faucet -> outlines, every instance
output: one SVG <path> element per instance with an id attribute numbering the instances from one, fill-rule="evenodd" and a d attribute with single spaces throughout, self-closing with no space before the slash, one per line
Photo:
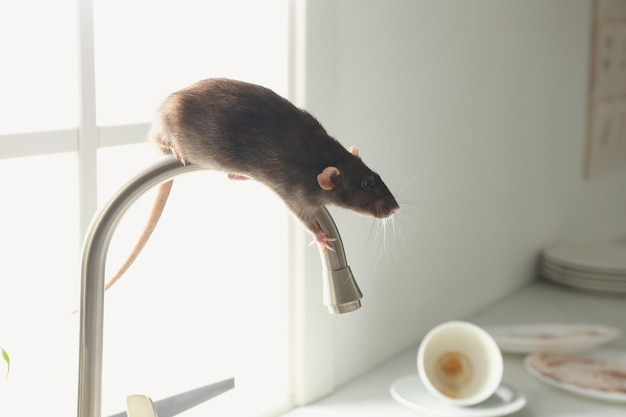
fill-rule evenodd
<path id="1" fill-rule="evenodd" d="M 104 296 L 104 274 L 106 257 L 113 233 L 124 213 L 140 196 L 153 187 L 183 173 L 204 169 L 195 165 L 184 165 L 172 156 L 167 156 L 145 169 L 118 191 L 104 208 L 93 218 L 82 247 L 79 356 L 78 417 L 101 417 Z M 323 302 L 332 314 L 340 314 L 350 312 L 360 308 L 362 295 L 347 263 L 342 241 L 333 219 L 327 209 L 323 208 L 315 214 L 321 228 L 329 236 L 336 238 L 333 251 L 328 250 L 320 251 L 323 267 Z"/>

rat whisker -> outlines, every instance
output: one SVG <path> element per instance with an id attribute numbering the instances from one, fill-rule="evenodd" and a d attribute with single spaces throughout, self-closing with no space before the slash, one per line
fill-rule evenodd
<path id="1" fill-rule="evenodd" d="M 386 218 L 384 219 L 380 219 L 377 223 L 378 240 L 380 243 L 378 247 L 377 260 L 376 265 L 381 259 L 389 260 L 389 254 L 388 247 L 389 249 L 388 229 L 387 225 L 390 218 Z"/>
<path id="2" fill-rule="evenodd" d="M 373 218 L 371 224 L 367 245 L 374 241 L 377 243 L 373 245 L 374 251 L 374 270 L 377 270 L 382 260 L 388 260 L 389 258 L 388 250 L 389 244 L 387 223 L 389 222 L 388 218 L 383 219 Z"/>
<path id="3" fill-rule="evenodd" d="M 392 252 L 391 250 L 391 245 L 393 241 L 389 237 L 400 237 L 401 241 L 405 240 L 403 236 L 398 230 L 397 225 L 393 216 L 381 220 L 379 223 L 379 232 L 382 233 L 381 239 L 381 243 L 379 255 L 377 260 L 384 257 L 388 261 Z"/>
<path id="4" fill-rule="evenodd" d="M 389 140 L 388 138 L 385 142 L 385 151 L 383 159 L 383 162 L 387 162 L 389 154 Z"/>
<path id="5" fill-rule="evenodd" d="M 414 200 L 410 200 L 400 199 L 398 201 L 402 208 L 403 207 L 409 206 L 414 207 L 423 207 L 423 204 L 420 202 Z"/>
<path id="6" fill-rule="evenodd" d="M 420 183 L 426 178 L 428 177 L 434 168 L 434 164 L 431 164 L 425 171 L 421 173 L 417 173 L 411 178 L 403 185 L 399 189 L 395 196 L 402 194 L 416 183 Z"/>
<path id="7" fill-rule="evenodd" d="M 380 224 L 378 220 L 373 218 L 370 223 L 370 229 L 366 244 L 366 248 L 371 243 L 375 241 L 379 241 L 378 237 L 380 236 Z M 378 261 L 380 256 L 380 245 L 375 245 L 374 248 L 375 252 L 374 261 L 374 269 L 376 269 L 378 265 Z"/>
<path id="8" fill-rule="evenodd" d="M 399 226 L 399 224 L 397 220 L 394 215 L 390 220 L 394 234 L 394 235 L 398 236 L 400 242 L 404 248 L 404 250 L 408 248 L 406 240 L 406 237 L 403 231 Z"/>
<path id="9" fill-rule="evenodd" d="M 394 216 L 390 219 L 392 225 L 392 229 L 394 234 L 397 238 L 397 239 L 405 250 L 408 249 L 407 241 L 406 236 L 399 222 L 398 221 L 398 217 Z"/>
<path id="10" fill-rule="evenodd" d="M 426 177 L 428 177 L 434 168 L 435 164 L 433 163 L 431 163 L 429 167 L 427 167 L 425 171 L 420 175 L 419 174 L 418 180 L 419 182 L 423 181 Z"/>
<path id="11" fill-rule="evenodd" d="M 419 230 L 419 229 L 415 220 L 415 216 L 410 211 L 404 210 L 400 210 L 397 214 L 402 220 L 402 222 L 406 222 L 411 228 L 411 229 L 415 231 Z"/>
<path id="12" fill-rule="evenodd" d="M 369 246 L 370 242 L 377 239 L 374 238 L 379 234 L 376 219 L 372 218 L 371 225 L 368 236 L 367 238 L 365 247 Z"/>
<path id="13" fill-rule="evenodd" d="M 408 190 L 418 179 L 420 175 L 416 173 L 416 174 L 403 185 L 399 188 L 397 193 L 394 194 L 396 197 L 401 194 Z"/>
<path id="14" fill-rule="evenodd" d="M 386 231 L 385 222 L 386 219 L 382 219 L 377 222 L 377 226 L 378 236 L 377 235 L 378 241 L 382 243 L 379 246 L 380 251 L 381 249 L 381 254 L 384 253 L 387 245 L 387 235 Z"/>

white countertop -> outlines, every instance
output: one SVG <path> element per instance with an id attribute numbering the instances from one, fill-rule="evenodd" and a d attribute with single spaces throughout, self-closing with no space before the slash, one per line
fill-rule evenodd
<path id="1" fill-rule="evenodd" d="M 536 323 L 577 323 L 610 325 L 621 329 L 622 337 L 602 347 L 626 350 L 626 296 L 608 296 L 569 290 L 544 281 L 539 281 L 524 288 L 502 301 L 467 319 L 482 326 Z M 400 405 L 390 396 L 389 387 L 394 381 L 415 371 L 417 345 L 411 349 L 350 383 L 338 389 L 331 395 L 315 403 L 287 412 L 286 417 L 382 416 L 405 417 L 424 415 Z M 525 407 L 510 416 L 519 417 L 537 417 L 541 416 L 562 417 L 590 416 L 617 417 L 626 417 L 626 404 L 609 403 L 585 398 L 564 391 L 537 380 L 523 369 L 523 355 L 504 354 L 504 382 L 520 390 L 526 395 L 527 403 Z"/>

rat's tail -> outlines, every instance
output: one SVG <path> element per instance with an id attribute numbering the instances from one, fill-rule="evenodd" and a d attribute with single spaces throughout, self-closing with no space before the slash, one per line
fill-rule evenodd
<path id="1" fill-rule="evenodd" d="M 134 262 L 148 241 L 156 226 L 163 212 L 173 184 L 173 180 L 169 180 L 160 186 L 147 223 L 143 231 L 131 253 L 115 275 L 105 284 L 105 291 L 114 285 L 124 274 Z"/>

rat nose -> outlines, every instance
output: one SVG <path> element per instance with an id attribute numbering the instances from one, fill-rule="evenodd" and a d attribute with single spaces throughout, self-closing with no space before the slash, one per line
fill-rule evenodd
<path id="1" fill-rule="evenodd" d="M 381 201 L 376 206 L 375 216 L 380 218 L 384 218 L 389 217 L 395 214 L 399 211 L 399 206 L 396 201 L 391 202 Z"/>

